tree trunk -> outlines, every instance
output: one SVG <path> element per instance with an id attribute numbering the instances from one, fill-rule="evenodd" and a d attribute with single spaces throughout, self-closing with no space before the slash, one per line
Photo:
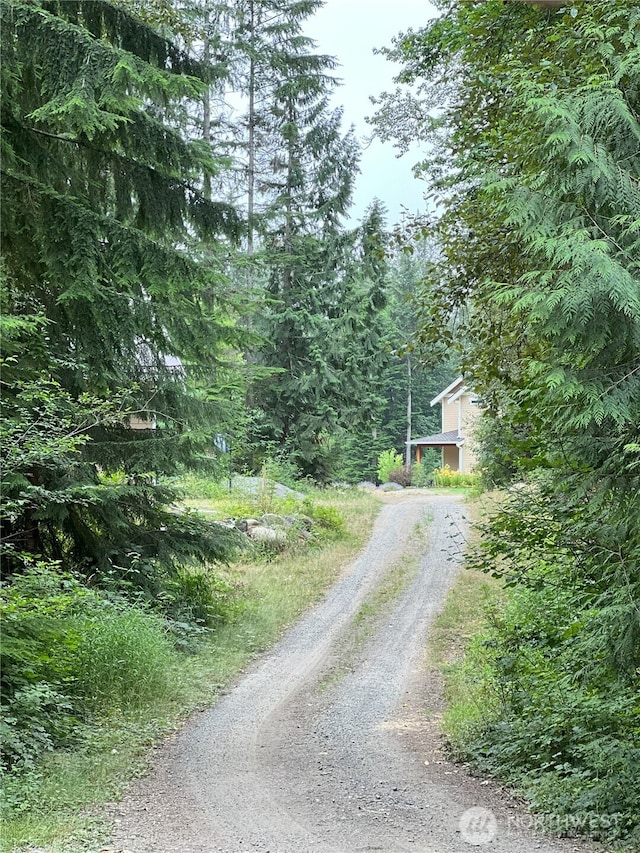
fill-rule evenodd
<path id="1" fill-rule="evenodd" d="M 255 35 L 254 0 L 250 1 L 250 17 L 251 51 L 249 71 L 249 97 L 248 120 L 248 163 L 247 224 L 248 230 L 247 237 L 247 254 L 252 255 L 254 251 L 254 222 L 255 200 L 255 78 Z"/>
<path id="2" fill-rule="evenodd" d="M 407 422 L 406 435 L 405 458 L 405 468 L 408 473 L 411 469 L 411 452 L 412 424 L 412 377 L 411 358 L 407 355 L 407 376 L 408 380 L 407 403 Z"/>
<path id="3" fill-rule="evenodd" d="M 207 86 L 203 98 L 203 116 L 202 137 L 205 142 L 210 143 L 211 139 L 211 95 L 209 86 Z M 206 11 L 204 20 L 205 32 L 203 46 L 203 63 L 208 66 L 210 59 L 210 44 L 208 28 L 209 28 L 209 15 Z M 211 200 L 212 191 L 211 184 L 211 174 L 204 174 L 204 181 L 203 194 L 208 201 Z"/>

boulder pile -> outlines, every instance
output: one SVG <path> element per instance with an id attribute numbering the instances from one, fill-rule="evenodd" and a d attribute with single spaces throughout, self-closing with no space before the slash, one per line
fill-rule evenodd
<path id="1" fill-rule="evenodd" d="M 234 528 L 243 533 L 253 542 L 257 544 L 264 544 L 281 551 L 289 541 L 307 541 L 312 538 L 313 519 L 308 516 L 297 514 L 284 516 L 273 513 L 266 513 L 256 519 L 251 517 L 226 519 L 223 523 L 226 527 Z"/>

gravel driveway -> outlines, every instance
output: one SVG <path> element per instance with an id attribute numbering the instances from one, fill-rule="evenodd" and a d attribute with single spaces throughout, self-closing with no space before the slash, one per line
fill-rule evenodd
<path id="1" fill-rule="evenodd" d="M 349 853 L 355 851 L 458 853 L 475 847 L 498 853 L 546 853 L 597 849 L 588 845 L 537 836 L 532 829 L 533 819 L 520 812 L 498 788 L 466 774 L 443 756 L 437 720 L 442 698 L 437 675 L 424 669 L 424 648 L 429 626 L 458 570 L 465 509 L 453 496 L 388 494 L 368 546 L 319 605 L 312 609 L 216 707 L 195 716 L 177 737 L 163 747 L 149 776 L 135 783 L 116 811 L 117 829 L 108 849 L 144 853 L 234 853 L 249 851 L 271 853 Z M 429 518 L 428 544 L 415 578 L 356 653 L 348 647 L 349 625 L 363 601 L 407 550 L 416 524 Z"/>

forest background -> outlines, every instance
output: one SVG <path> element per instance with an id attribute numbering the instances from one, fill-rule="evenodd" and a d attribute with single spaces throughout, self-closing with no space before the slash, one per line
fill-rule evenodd
<path id="1" fill-rule="evenodd" d="M 640 407 L 639 164 L 640 10 L 635 3 L 554 4 L 441 2 L 441 16 L 417 32 L 398 37 L 387 55 L 403 64 L 398 92 L 380 95 L 373 124 L 381 138 L 426 140 L 434 154 L 415 168 L 430 185 L 430 216 L 405 221 L 402 233 L 388 234 L 383 206 L 375 199 L 358 228 L 345 228 L 359 148 L 328 99 L 336 60 L 315 54 L 301 27 L 321 0 L 237 0 L 225 3 L 2 0 L 2 307 L 4 664 L 2 678 L 7 775 L 33 770 L 43 753 L 70 740 L 79 722 L 95 712 L 79 674 L 92 628 L 102 619 L 159 619 L 161 624 L 209 628 L 231 617 L 238 602 L 218 570 L 239 548 L 236 532 L 174 507 L 189 470 L 221 479 L 229 469 L 254 474 L 270 464 L 283 480 L 322 483 L 373 478 L 380 451 L 404 448 L 410 389 L 413 436 L 439 429 L 428 403 L 460 369 L 484 401 L 482 472 L 488 485 L 519 483 L 489 522 L 473 564 L 502 577 L 511 593 L 492 613 L 490 628 L 469 652 L 478 701 L 457 733 L 456 748 L 484 769 L 518 784 L 542 811 L 599 814 L 602 834 L 638 842 L 640 619 Z"/>

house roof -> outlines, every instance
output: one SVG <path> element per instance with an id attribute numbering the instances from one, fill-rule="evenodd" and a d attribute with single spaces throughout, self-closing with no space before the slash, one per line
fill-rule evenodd
<path id="1" fill-rule="evenodd" d="M 451 404 L 455 402 L 465 393 L 469 393 L 469 389 L 466 385 L 462 385 L 459 389 L 448 398 L 447 404 Z"/>
<path id="2" fill-rule="evenodd" d="M 436 434 L 421 438 L 415 439 L 410 442 L 411 445 L 432 446 L 459 445 L 463 443 L 464 438 L 460 436 L 457 430 L 453 430 L 447 432 Z"/>
<path id="3" fill-rule="evenodd" d="M 455 391 L 463 382 L 463 377 L 459 376 L 446 388 L 430 402 L 430 405 L 433 406 L 440 402 L 443 398 Z"/>

